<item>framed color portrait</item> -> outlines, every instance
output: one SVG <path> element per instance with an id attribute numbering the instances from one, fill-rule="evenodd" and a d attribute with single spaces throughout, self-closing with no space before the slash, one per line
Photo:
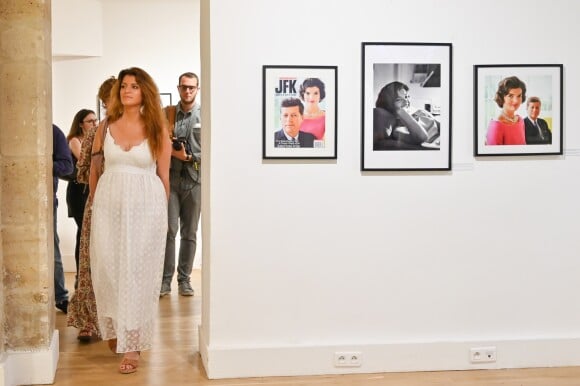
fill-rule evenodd
<path id="1" fill-rule="evenodd" d="M 291 66 L 263 65 L 263 159 L 337 159 L 337 66 Z"/>
<path id="2" fill-rule="evenodd" d="M 448 43 L 388 43 L 362 42 L 362 108 L 361 171 L 384 170 L 451 170 L 451 135 L 452 45 Z"/>
<path id="3" fill-rule="evenodd" d="M 474 156 L 505 156 L 558 155 L 563 153 L 563 66 L 559 64 L 547 65 L 536 64 L 532 65 L 474 65 Z"/>

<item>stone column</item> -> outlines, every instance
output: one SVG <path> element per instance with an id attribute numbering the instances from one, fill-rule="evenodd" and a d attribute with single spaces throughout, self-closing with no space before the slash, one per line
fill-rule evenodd
<path id="1" fill-rule="evenodd" d="M 0 374 L 4 373 L 4 380 L 0 378 L 0 384 L 24 384 L 52 382 L 58 356 L 58 333 L 54 330 L 55 322 L 53 276 L 52 173 L 51 32 L 51 0 L 0 0 L 0 224 L 2 245 L 0 259 L 3 275 L 0 281 L 4 301 L 2 317 L 3 338 L 4 360 L 0 359 Z M 53 363 L 48 369 L 36 369 L 38 359 Z M 31 364 L 37 373 L 32 375 Z"/>

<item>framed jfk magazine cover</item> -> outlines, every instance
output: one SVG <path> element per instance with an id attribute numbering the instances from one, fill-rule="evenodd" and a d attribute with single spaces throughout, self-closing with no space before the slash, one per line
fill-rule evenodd
<path id="1" fill-rule="evenodd" d="M 451 135 L 452 45 L 448 43 L 390 43 L 362 42 L 362 108 L 361 171 L 384 170 L 451 170 Z"/>
<path id="2" fill-rule="evenodd" d="M 520 156 L 543 155 L 563 155 L 563 64 L 524 64 L 500 65 L 474 65 L 474 156 Z"/>
<path id="3" fill-rule="evenodd" d="M 297 66 L 263 65 L 263 159 L 337 159 L 337 66 Z"/>

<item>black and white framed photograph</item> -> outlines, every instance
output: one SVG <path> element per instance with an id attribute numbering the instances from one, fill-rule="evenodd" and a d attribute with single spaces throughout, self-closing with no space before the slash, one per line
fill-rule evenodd
<path id="1" fill-rule="evenodd" d="M 452 47 L 451 43 L 390 43 L 362 42 L 362 114 L 361 171 L 384 170 L 451 170 L 451 133 Z"/>
<path id="2" fill-rule="evenodd" d="M 160 93 L 160 96 L 163 108 L 164 107 L 171 106 L 172 104 L 172 94 L 170 93 Z"/>
<path id="3" fill-rule="evenodd" d="M 337 66 L 297 66 L 263 65 L 263 159 L 337 159 Z"/>
<path id="4" fill-rule="evenodd" d="M 563 153 L 563 64 L 515 64 L 510 65 L 474 65 L 474 156 L 517 156 L 540 155 L 559 155 Z"/>

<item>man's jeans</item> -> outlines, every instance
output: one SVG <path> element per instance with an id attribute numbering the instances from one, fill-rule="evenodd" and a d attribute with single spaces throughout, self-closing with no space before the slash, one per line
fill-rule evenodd
<path id="1" fill-rule="evenodd" d="M 168 208 L 168 231 L 167 235 L 163 279 L 163 283 L 170 284 L 172 280 L 175 269 L 175 239 L 179 228 L 181 238 L 180 242 L 177 272 L 177 282 L 189 282 L 196 250 L 196 236 L 199 222 L 201 207 L 201 185 L 196 182 L 191 190 L 184 190 L 179 187 L 172 184 L 170 192 Z"/>
<path id="2" fill-rule="evenodd" d="M 54 278 L 55 298 L 55 302 L 60 303 L 68 300 L 68 291 L 65 287 L 65 281 L 62 261 L 61 252 L 59 246 L 59 239 L 57 231 L 57 205 L 55 204 L 53 208 L 54 234 Z"/>

